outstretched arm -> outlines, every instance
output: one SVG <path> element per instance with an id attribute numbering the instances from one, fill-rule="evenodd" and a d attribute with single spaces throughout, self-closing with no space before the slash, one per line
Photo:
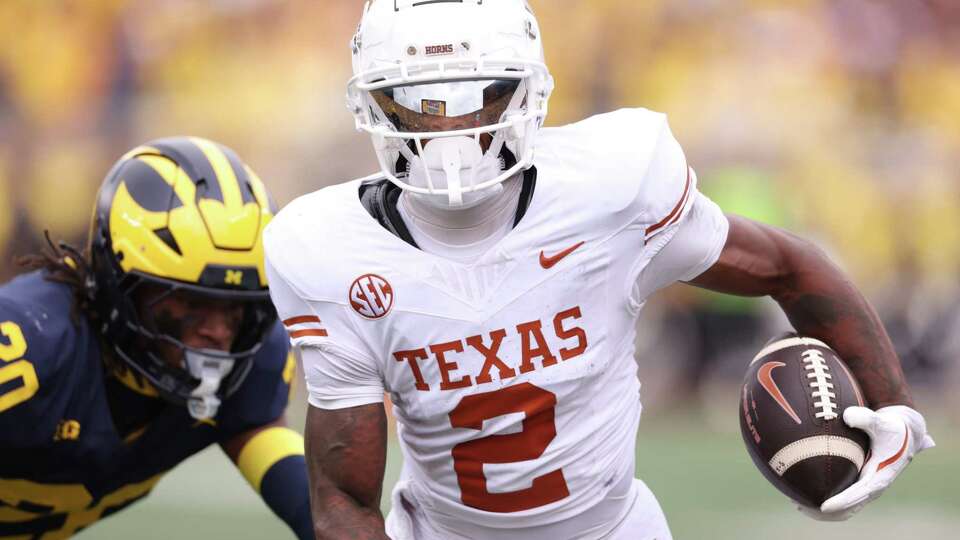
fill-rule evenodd
<path id="1" fill-rule="evenodd" d="M 221 447 L 264 501 L 293 531 L 299 540 L 313 540 L 314 536 L 311 523 L 307 475 L 304 456 L 304 441 L 300 434 L 286 427 L 286 419 L 282 417 L 273 422 L 233 436 L 221 443 Z"/>
<path id="2" fill-rule="evenodd" d="M 386 459 L 386 415 L 382 402 L 337 410 L 324 410 L 310 405 L 306 425 L 306 452 L 310 483 L 310 496 L 314 528 L 317 540 L 389 540 L 385 533 L 383 516 L 379 510 Z"/>
<path id="3" fill-rule="evenodd" d="M 911 395 L 893 346 L 875 311 L 846 275 L 815 245 L 787 232 L 740 217 L 730 215 L 728 239 L 719 259 L 711 268 L 692 281 L 693 285 L 712 290 L 742 296 L 771 296 L 781 307 L 798 333 L 819 339 L 829 344 L 847 364 L 860 383 L 870 407 L 876 409 L 892 405 L 914 406 Z"/>

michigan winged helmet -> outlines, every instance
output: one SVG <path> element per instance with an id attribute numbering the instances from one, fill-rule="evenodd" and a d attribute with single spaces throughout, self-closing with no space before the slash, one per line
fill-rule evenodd
<path id="1" fill-rule="evenodd" d="M 90 245 L 93 268 L 91 290 L 104 337 L 116 357 L 169 401 L 186 405 L 193 416 L 206 419 L 215 415 L 221 401 L 240 386 L 266 331 L 277 318 L 269 299 L 263 261 L 262 232 L 276 211 L 262 182 L 230 149 L 202 138 L 177 137 L 153 141 L 130 151 L 111 168 L 100 190 L 92 225 Z M 182 322 L 158 320 L 150 308 L 173 294 L 194 302 L 220 303 L 238 309 L 240 324 L 230 351 L 191 348 L 181 341 Z M 172 363 L 161 349 L 180 351 Z"/>

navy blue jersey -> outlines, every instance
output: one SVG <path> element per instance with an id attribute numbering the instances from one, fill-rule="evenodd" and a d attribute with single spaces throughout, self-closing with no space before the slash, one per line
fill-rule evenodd
<path id="1" fill-rule="evenodd" d="M 272 329 L 243 385 L 223 403 L 214 419 L 197 422 L 184 408 L 162 402 L 153 390 L 128 372 L 125 376 L 108 375 L 100 341 L 86 319 L 71 320 L 73 293 L 68 286 L 46 280 L 40 271 L 18 277 L 0 288 L 0 538 L 61 539 L 147 495 L 163 474 L 188 457 L 210 445 L 277 419 L 286 408 L 294 364 L 288 353 L 288 337 L 279 323 Z"/>

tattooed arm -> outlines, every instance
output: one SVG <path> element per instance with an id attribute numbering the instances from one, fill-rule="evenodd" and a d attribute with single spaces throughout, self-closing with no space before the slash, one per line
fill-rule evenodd
<path id="1" fill-rule="evenodd" d="M 876 409 L 892 405 L 913 406 L 912 399 L 894 348 L 875 311 L 845 274 L 811 243 L 781 230 L 731 215 L 728 239 L 719 259 L 711 268 L 692 281 L 693 285 L 716 291 L 743 296 L 770 296 L 777 301 L 799 334 L 816 338 L 828 343 L 848 365 L 860 383 L 870 407 Z"/>
<path id="2" fill-rule="evenodd" d="M 339 410 L 325 410 L 310 406 L 308 412 L 305 437 L 307 462 L 310 482 L 310 497 L 316 540 L 389 540 L 385 533 L 383 516 L 379 510 L 386 459 L 386 417 L 383 403 L 378 403 Z"/>
<path id="3" fill-rule="evenodd" d="M 817 338 L 830 345 L 849 366 L 860 383 L 870 408 L 849 407 L 842 413 L 846 425 L 864 430 L 871 439 L 871 452 L 855 483 L 826 501 L 817 509 L 800 507 L 801 511 L 815 519 L 833 521 L 847 519 L 884 492 L 907 466 L 916 454 L 936 445 L 927 432 L 925 420 L 913 407 L 912 399 L 893 346 L 876 313 L 843 272 L 812 244 L 788 233 L 735 216 L 729 216 L 729 235 L 717 263 L 690 283 L 704 288 L 745 296 L 769 295 L 777 301 L 800 334 Z"/>

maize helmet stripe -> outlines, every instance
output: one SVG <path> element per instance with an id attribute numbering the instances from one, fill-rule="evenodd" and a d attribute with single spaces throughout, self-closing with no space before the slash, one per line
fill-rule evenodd
<path id="1" fill-rule="evenodd" d="M 232 168 L 240 189 L 243 204 L 250 203 L 258 204 L 258 200 L 253 193 L 253 187 L 251 183 L 249 169 L 242 163 L 237 155 L 231 149 L 224 147 L 220 147 L 230 164 Z M 268 206 L 266 203 L 264 200 L 264 206 Z"/>
<path id="2" fill-rule="evenodd" d="M 190 141 L 197 146 L 213 169 L 221 197 L 219 200 L 208 197 L 203 193 L 198 193 L 197 204 L 212 241 L 217 248 L 229 250 L 248 250 L 253 248 L 259 240 L 260 222 L 260 209 L 255 200 L 245 203 L 242 193 L 246 188 L 240 185 L 235 171 L 228 158 L 226 151 L 218 144 L 198 138 L 191 138 Z M 205 184 L 213 184 L 212 179 Z"/>
<path id="3" fill-rule="evenodd" d="M 141 145 L 124 154 L 117 163 L 121 165 L 126 161 L 130 159 L 138 156 L 150 154 L 155 155 L 162 155 L 162 152 L 153 146 Z"/>
<path id="4" fill-rule="evenodd" d="M 197 187 L 194 182 L 182 168 L 179 168 L 177 173 L 173 178 L 174 181 L 173 188 L 178 197 L 189 207 L 195 207 L 197 199 Z"/>
<path id="5" fill-rule="evenodd" d="M 226 155 L 219 146 L 212 142 L 197 138 L 190 138 L 190 141 L 199 147 L 214 170 L 214 176 L 207 179 L 209 183 L 217 180 L 221 196 L 219 200 L 228 208 L 238 208 L 244 205 L 237 176 Z"/>
<path id="6" fill-rule="evenodd" d="M 118 187 L 112 201 L 112 210 L 109 216 L 109 226 L 112 248 L 124 272 L 138 271 L 164 278 L 182 278 L 186 276 L 179 261 L 181 257 L 172 250 L 169 245 L 153 232 L 169 226 L 169 213 L 164 211 L 153 212 L 143 208 L 140 204 L 130 193 L 127 182 L 123 182 Z"/>
<path id="7" fill-rule="evenodd" d="M 195 142 L 196 138 L 174 138 L 172 139 L 163 139 L 152 144 L 166 155 L 171 156 L 186 173 L 195 186 L 202 180 L 206 186 L 205 192 L 198 192 L 198 196 L 224 202 L 220 183 L 217 179 L 216 171 L 204 152 Z"/>

